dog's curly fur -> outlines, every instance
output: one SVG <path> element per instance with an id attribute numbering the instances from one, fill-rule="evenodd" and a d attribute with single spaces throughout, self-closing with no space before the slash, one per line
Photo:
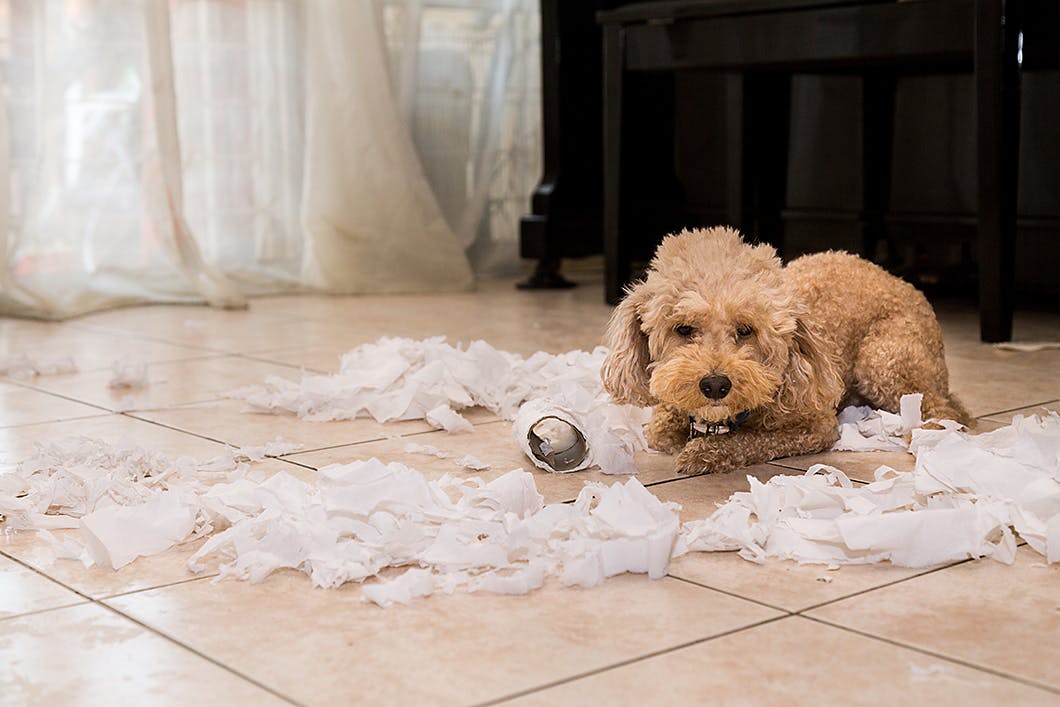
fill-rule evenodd
<path id="1" fill-rule="evenodd" d="M 605 387 L 616 401 L 654 406 L 653 418 L 645 430 L 650 447 L 679 455 L 676 464 L 685 473 L 722 472 L 777 458 L 826 450 L 837 440 L 836 412 L 840 404 L 865 404 L 897 413 L 902 394 L 922 392 L 924 417 L 972 423 L 968 413 L 949 391 L 941 333 L 931 306 L 919 291 L 873 264 L 847 253 L 830 252 L 804 256 L 783 267 L 772 246 L 746 244 L 735 230 L 721 227 L 683 232 L 663 239 L 644 280 L 632 287 L 612 315 L 606 336 L 610 352 L 601 371 Z M 732 433 L 689 438 L 690 416 L 706 423 L 725 422 L 747 412 L 746 419 Z M 720 399 L 710 399 L 701 392 L 700 381 L 709 376 L 727 376 L 732 389 Z"/>

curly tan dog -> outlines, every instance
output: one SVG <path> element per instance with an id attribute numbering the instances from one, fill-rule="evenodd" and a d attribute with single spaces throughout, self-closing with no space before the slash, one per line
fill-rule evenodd
<path id="1" fill-rule="evenodd" d="M 650 447 L 679 455 L 676 464 L 685 473 L 722 472 L 786 456 L 826 451 L 838 439 L 836 413 L 840 404 L 865 404 L 897 413 L 902 394 L 922 392 L 924 419 L 952 419 L 969 425 L 969 414 L 949 392 L 942 337 L 931 306 L 919 291 L 873 264 L 847 253 L 830 252 L 804 256 L 783 267 L 772 246 L 746 244 L 736 231 L 722 227 L 670 235 L 660 244 L 644 281 L 631 288 L 611 317 L 606 338 L 611 350 L 602 370 L 605 387 L 616 401 L 654 406 L 653 418 L 645 430 Z"/>

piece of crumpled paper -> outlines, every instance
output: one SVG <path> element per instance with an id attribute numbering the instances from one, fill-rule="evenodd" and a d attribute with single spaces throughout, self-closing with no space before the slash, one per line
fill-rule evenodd
<path id="1" fill-rule="evenodd" d="M 0 358 L 0 375 L 20 379 L 34 378 L 40 376 L 59 375 L 76 372 L 79 370 L 73 358 L 68 356 L 51 358 L 33 355 L 24 352 L 16 355 Z"/>
<path id="2" fill-rule="evenodd" d="M 218 512 L 227 506 L 231 527 L 211 537 L 187 563 L 195 571 L 206 570 L 205 558 L 218 563 L 219 574 L 257 582 L 280 568 L 303 570 L 316 586 L 331 588 L 347 582 L 361 582 L 396 569 L 420 568 L 365 587 L 365 597 L 384 605 L 455 588 L 521 594 L 541 585 L 546 576 L 556 575 L 561 583 L 589 587 L 621 572 L 640 572 L 663 577 L 680 527 L 675 504 L 661 502 L 634 479 L 615 485 L 587 484 L 573 504 L 544 504 L 530 473 L 516 469 L 489 482 L 445 476 L 433 481 L 405 465 L 372 459 L 320 468 L 315 487 L 279 473 L 256 488 L 219 484 L 205 496 Z"/>
<path id="3" fill-rule="evenodd" d="M 921 414 L 922 394 L 917 393 L 901 396 L 899 414 L 864 406 L 853 406 L 845 408 L 838 413 L 839 439 L 831 449 L 838 451 L 906 451 L 908 447 L 904 437 L 924 425 Z"/>
<path id="4" fill-rule="evenodd" d="M 917 457 L 914 472 L 900 472 L 880 466 L 869 485 L 854 484 L 839 469 L 817 464 L 803 476 L 775 476 L 764 484 L 749 476 L 750 491 L 736 493 L 707 519 L 685 524 L 679 551 L 738 550 L 741 557 L 758 562 L 771 558 L 837 565 L 888 561 L 900 566 L 921 567 L 958 559 L 989 557 L 1008 564 L 1014 560 L 1017 535 L 1049 562 L 1060 561 L 1060 416 L 1051 412 L 1044 416 L 1016 416 L 1010 426 L 983 435 L 970 435 L 954 423 L 941 430 L 913 429 L 910 450 Z"/>
<path id="5" fill-rule="evenodd" d="M 210 536 L 188 562 L 196 572 L 216 568 L 221 576 L 260 582 L 281 567 L 304 571 L 317 586 L 334 587 L 349 581 L 364 583 L 366 599 L 385 606 L 442 591 L 529 592 L 551 576 L 564 584 L 590 587 L 621 571 L 663 576 L 672 557 L 695 551 L 736 551 L 751 562 L 774 558 L 835 566 L 887 561 L 900 566 L 921 567 L 958 559 L 988 557 L 1011 564 L 1019 537 L 1050 563 L 1060 562 L 1060 415 L 1016 416 L 1010 426 L 978 436 L 953 428 L 911 430 L 910 450 L 917 458 L 912 473 L 881 467 L 870 484 L 855 483 L 838 469 L 817 465 L 802 476 L 777 475 L 764 484 L 749 476 L 750 490 L 734 494 L 708 518 L 679 524 L 676 504 L 661 501 L 634 478 L 613 485 L 587 484 L 573 504 L 544 504 L 530 473 L 516 469 L 489 482 L 445 476 L 435 481 L 402 464 L 367 460 L 323 467 L 311 484 L 281 472 L 268 477 L 243 461 L 294 448 L 283 440 L 238 451 L 204 462 L 79 437 L 40 447 L 14 471 L 0 474 L 0 528 L 36 530 L 52 543 L 57 556 L 115 568 L 185 541 Z M 50 535 L 56 528 L 79 528 L 82 542 Z"/>
<path id="6" fill-rule="evenodd" d="M 227 449 L 224 455 L 204 462 L 185 456 L 173 458 L 132 445 L 113 445 L 94 438 L 68 437 L 52 443 L 35 445 L 35 452 L 12 471 L 0 474 L 0 529 L 46 531 L 60 529 L 79 529 L 83 545 L 70 540 L 62 544 L 61 556 L 81 559 L 86 566 L 101 565 L 117 569 L 140 557 L 159 553 L 177 544 L 208 534 L 214 530 L 213 519 L 202 507 L 199 499 L 215 482 L 257 478 L 243 461 L 257 458 L 258 447 L 248 451 Z M 277 441 L 259 449 L 281 450 Z M 46 536 L 55 545 L 55 537 Z"/>
<path id="7" fill-rule="evenodd" d="M 649 409 L 613 403 L 600 382 L 600 369 L 607 351 L 601 346 L 591 352 L 573 351 L 556 355 L 539 352 L 527 358 L 497 349 L 478 339 L 464 348 L 451 346 L 441 336 L 421 341 L 388 337 L 343 354 L 339 372 L 331 375 L 305 375 L 297 382 L 273 376 L 260 384 L 231 391 L 228 396 L 245 402 L 251 412 L 292 413 L 311 422 L 371 417 L 378 421 L 424 419 L 434 427 L 456 433 L 470 431 L 472 425 L 457 411 L 479 405 L 506 419 L 516 421 L 514 434 L 524 442 L 532 421 L 518 415 L 522 407 L 533 401 L 548 401 L 543 405 L 564 411 L 589 441 L 589 455 L 581 468 L 597 465 L 606 473 L 634 473 L 633 452 L 646 448 L 642 428 L 652 415 Z M 531 461 L 547 470 L 552 470 L 531 456 Z"/>
<path id="8" fill-rule="evenodd" d="M 310 484 L 281 471 L 268 477 L 237 460 L 253 460 L 288 447 L 281 441 L 229 453 L 205 462 L 84 438 L 69 438 L 40 447 L 13 472 L 0 474 L 0 528 L 39 531 L 51 544 L 57 556 L 115 569 L 190 540 L 211 536 L 187 562 L 195 572 L 215 567 L 221 576 L 260 581 L 281 567 L 304 571 L 316 586 L 331 587 L 406 572 L 366 586 L 365 597 L 384 606 L 438 591 L 456 590 L 524 593 L 542 585 L 546 576 L 555 575 L 561 583 L 589 587 L 623 571 L 663 577 L 680 528 L 676 504 L 661 502 L 634 479 L 615 485 L 587 484 L 573 504 L 544 504 L 531 474 L 518 468 L 489 482 L 445 476 L 435 481 L 402 464 L 367 460 L 323 467 Z M 56 538 L 48 530 L 79 529 L 81 540 Z"/>
<path id="9" fill-rule="evenodd" d="M 147 361 L 136 360 L 129 357 L 123 357 L 113 361 L 111 366 L 112 370 L 112 376 L 108 384 L 111 389 L 135 389 L 149 386 L 148 367 Z"/>

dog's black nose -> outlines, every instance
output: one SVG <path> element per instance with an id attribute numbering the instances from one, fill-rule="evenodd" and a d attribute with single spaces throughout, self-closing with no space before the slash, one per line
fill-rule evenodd
<path id="1" fill-rule="evenodd" d="M 702 378 L 699 384 L 700 389 L 704 396 L 710 399 L 719 400 L 723 398 L 730 392 L 732 385 L 728 377 L 721 375 L 713 375 Z"/>

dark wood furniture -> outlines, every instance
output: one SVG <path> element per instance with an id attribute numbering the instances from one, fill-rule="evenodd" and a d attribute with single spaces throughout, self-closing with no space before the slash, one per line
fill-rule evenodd
<path id="1" fill-rule="evenodd" d="M 537 269 L 529 281 L 519 286 L 528 288 L 550 288 L 572 286 L 559 274 L 560 259 L 586 256 L 602 252 L 603 175 L 602 138 L 602 32 L 596 21 L 597 12 L 618 8 L 630 0 L 541 0 L 541 52 L 544 174 L 531 197 L 531 212 L 522 217 L 520 225 L 520 257 L 537 260 Z M 644 105 L 627 107 L 626 120 L 651 137 L 625 153 L 626 165 L 631 174 L 657 175 L 648 183 L 633 183 L 640 195 L 658 192 L 655 211 L 670 223 L 678 224 L 677 188 L 672 165 L 673 135 L 672 80 L 629 78 L 645 98 Z M 667 175 L 665 183 L 658 180 L 659 173 Z M 670 106 L 661 112 L 657 105 Z"/>
<path id="2" fill-rule="evenodd" d="M 631 101 L 631 82 L 650 75 L 663 82 L 675 72 L 711 70 L 736 74 L 734 93 L 741 97 L 730 168 L 729 220 L 757 238 L 777 242 L 782 232 L 780 217 L 785 186 L 790 80 L 793 73 L 853 73 L 866 77 L 863 172 L 865 200 L 862 217 L 866 248 L 879 236 L 887 210 L 895 78 L 904 75 L 966 71 L 974 73 L 977 93 L 978 224 L 977 228 L 981 337 L 985 342 L 1011 339 L 1021 70 L 1057 65 L 1060 58 L 1060 2 L 1045 0 L 695 0 L 632 4 L 598 14 L 604 29 L 604 243 L 607 300 L 616 303 L 631 275 L 636 228 L 629 204 L 637 203 L 635 180 L 646 181 L 640 165 L 632 169 L 626 156 L 637 148 L 644 135 L 630 126 L 630 107 L 643 104 L 643 96 Z"/>

